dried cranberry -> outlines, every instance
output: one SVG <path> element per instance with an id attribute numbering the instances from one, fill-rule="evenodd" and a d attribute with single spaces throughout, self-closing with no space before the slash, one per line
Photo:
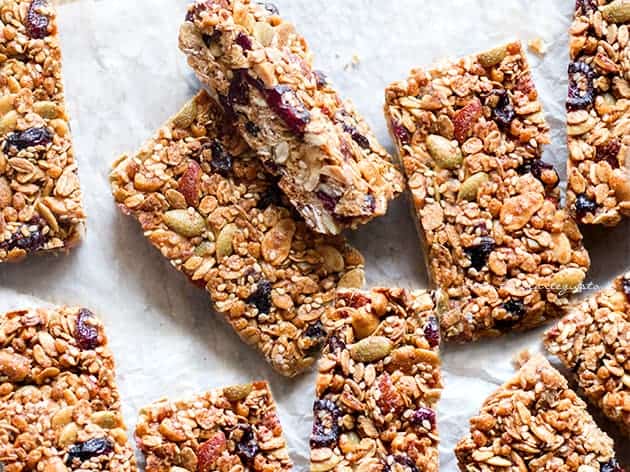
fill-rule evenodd
<path id="1" fill-rule="evenodd" d="M 239 32 L 235 40 L 235 43 L 240 46 L 243 50 L 244 51 L 250 51 L 253 47 L 251 39 L 248 36 L 241 32 Z"/>
<path id="2" fill-rule="evenodd" d="M 597 0 L 576 0 L 575 10 L 577 11 L 580 7 L 583 14 L 587 14 L 597 10 L 598 6 Z"/>
<path id="3" fill-rule="evenodd" d="M 479 243 L 473 246 L 463 249 L 468 256 L 471 262 L 471 266 L 478 271 L 482 269 L 486 264 L 488 257 L 495 247 L 495 242 L 492 238 L 486 237 L 481 237 Z"/>
<path id="4" fill-rule="evenodd" d="M 314 402 L 313 410 L 314 420 L 310 442 L 312 447 L 330 447 L 337 443 L 339 437 L 340 429 L 338 421 L 341 416 L 341 410 L 332 402 L 325 399 L 319 399 Z"/>
<path id="5" fill-rule="evenodd" d="M 576 201 L 574 205 L 575 212 L 580 220 L 588 213 L 594 213 L 597 209 L 597 203 L 586 195 L 584 194 L 580 194 L 576 196 Z"/>
<path id="6" fill-rule="evenodd" d="M 36 230 L 32 228 L 30 224 L 21 226 L 7 241 L 0 242 L 0 249 L 7 251 L 14 249 L 21 249 L 27 252 L 34 252 L 43 246 L 46 242 L 46 237 L 42 234 L 41 227 L 37 226 Z M 24 230 L 27 229 L 29 234 L 28 236 L 24 236 Z"/>
<path id="7" fill-rule="evenodd" d="M 100 345 L 98 328 L 89 323 L 90 319 L 94 318 L 94 314 L 87 309 L 83 308 L 79 310 L 76 323 L 76 339 L 81 349 L 88 350 L 94 349 Z"/>
<path id="8" fill-rule="evenodd" d="M 49 28 L 49 18 L 41 13 L 40 10 L 48 7 L 48 3 L 47 0 L 32 0 L 27 13 L 26 24 L 27 30 L 30 37 L 36 39 L 41 39 L 49 35 L 48 26 Z"/>
<path id="9" fill-rule="evenodd" d="M 267 11 L 273 15 L 279 15 L 279 10 L 277 6 L 274 3 L 270 2 L 256 2 L 260 5 L 264 7 Z"/>
<path id="10" fill-rule="evenodd" d="M 526 313 L 526 311 L 522 300 L 510 299 L 501 306 L 506 310 L 506 312 L 513 316 L 503 319 L 499 319 L 495 320 L 495 327 L 500 330 L 506 330 L 511 328 L 515 325 L 519 323 Z"/>
<path id="11" fill-rule="evenodd" d="M 503 90 L 497 93 L 499 99 L 495 107 L 492 112 L 493 119 L 497 122 L 499 126 L 505 129 L 509 128 L 516 115 L 511 99 L 507 91 Z"/>
<path id="12" fill-rule="evenodd" d="M 602 463 L 600 468 L 600 472 L 624 472 L 624 469 L 618 461 L 614 458 L 609 461 L 605 463 Z"/>
<path id="13" fill-rule="evenodd" d="M 260 132 L 260 128 L 254 123 L 250 121 L 246 121 L 245 128 L 247 132 L 253 136 L 257 136 Z"/>
<path id="14" fill-rule="evenodd" d="M 392 472 L 394 471 L 399 472 L 401 468 L 410 472 L 420 472 L 415 463 L 409 456 L 405 455 L 389 455 L 384 460 L 385 464 L 384 465 L 383 472 Z M 397 469 L 392 469 L 393 465 L 398 465 Z"/>
<path id="15" fill-rule="evenodd" d="M 235 452 L 240 457 L 242 462 L 246 465 L 251 466 L 253 463 L 256 455 L 259 451 L 259 447 L 252 428 L 248 425 L 240 427 L 242 435 L 240 439 L 236 444 Z"/>
<path id="16" fill-rule="evenodd" d="M 68 457 L 65 464 L 68 466 L 72 465 L 74 459 L 79 459 L 80 463 L 82 463 L 94 457 L 110 454 L 114 449 L 114 445 L 108 438 L 93 438 L 81 443 L 78 443 L 70 447 L 68 451 Z"/>
<path id="17" fill-rule="evenodd" d="M 263 210 L 267 208 L 272 205 L 275 206 L 282 206 L 282 197 L 280 191 L 276 185 L 270 185 L 261 196 L 257 204 L 257 209 Z"/>
<path id="18" fill-rule="evenodd" d="M 425 422 L 429 423 L 432 430 L 436 428 L 436 414 L 434 410 L 425 407 L 421 407 L 413 413 L 410 419 L 411 424 L 418 426 L 425 426 Z"/>
<path id="19" fill-rule="evenodd" d="M 247 300 L 247 304 L 248 303 L 255 306 L 261 314 L 268 314 L 271 308 L 271 292 L 272 288 L 271 283 L 267 280 L 263 280 L 258 283 L 256 288 Z"/>
<path id="20" fill-rule="evenodd" d="M 343 126 L 344 131 L 349 134 L 356 143 L 361 147 L 365 149 L 370 149 L 370 143 L 369 139 L 360 133 L 357 129 L 350 125 L 344 123 Z"/>
<path id="21" fill-rule="evenodd" d="M 4 147 L 4 151 L 7 152 L 11 147 L 15 147 L 18 151 L 29 147 L 41 145 L 46 145 L 52 142 L 53 136 L 51 132 L 46 127 L 34 127 L 23 131 L 14 132 L 8 135 Z"/>
<path id="22" fill-rule="evenodd" d="M 622 289 L 628 300 L 629 303 L 630 301 L 630 277 L 624 277 L 622 281 Z"/>
<path id="23" fill-rule="evenodd" d="M 605 160 L 610 164 L 613 169 L 619 167 L 619 161 L 618 156 L 621 149 L 621 144 L 618 139 L 614 139 L 609 141 L 605 144 L 596 147 L 596 159 L 599 161 Z"/>
<path id="24" fill-rule="evenodd" d="M 428 342 L 431 347 L 437 347 L 440 343 L 440 329 L 438 321 L 436 317 L 430 316 L 427 321 L 424 327 L 424 335 Z"/>
<path id="25" fill-rule="evenodd" d="M 231 80 L 227 98 L 227 102 L 229 109 L 233 111 L 235 105 L 246 105 L 249 101 L 249 88 L 247 82 L 247 72 L 241 69 L 234 71 L 234 76 Z"/>
<path id="26" fill-rule="evenodd" d="M 553 165 L 545 162 L 539 159 L 526 160 L 522 165 L 517 168 L 517 172 L 522 175 L 527 173 L 531 173 L 535 177 L 549 187 L 554 188 L 559 184 L 560 180 L 559 176 Z M 552 171 L 555 175 L 550 179 L 547 177 L 543 180 L 543 172 Z M 551 180 L 551 184 L 544 180 Z"/>
<path id="27" fill-rule="evenodd" d="M 189 9 L 186 14 L 185 19 L 185 21 L 190 22 L 194 22 L 194 11 L 191 9 Z"/>
<path id="28" fill-rule="evenodd" d="M 232 169 L 233 158 L 223 147 L 219 141 L 215 140 L 210 146 L 212 157 L 210 164 L 213 171 L 221 175 L 225 176 L 229 175 Z"/>
<path id="29" fill-rule="evenodd" d="M 594 90 L 594 81 L 595 73 L 591 66 L 584 62 L 571 62 L 568 69 L 569 75 L 569 87 L 567 103 L 567 109 L 571 110 L 587 108 L 592 105 L 595 97 Z"/>
<path id="30" fill-rule="evenodd" d="M 313 75 L 315 79 L 317 87 L 319 88 L 323 88 L 327 86 L 328 84 L 328 79 L 327 77 L 322 71 L 318 70 L 313 70 Z"/>
<path id="31" fill-rule="evenodd" d="M 411 139 L 411 135 L 409 131 L 401 124 L 393 121 L 392 125 L 392 129 L 393 133 L 400 143 L 400 144 L 404 145 L 409 144 Z"/>
<path id="32" fill-rule="evenodd" d="M 310 120 L 310 113 L 292 88 L 286 85 L 277 85 L 270 89 L 264 89 L 265 98 L 268 104 L 283 121 L 292 132 L 298 135 L 303 135 Z"/>
<path id="33" fill-rule="evenodd" d="M 220 41 L 221 36 L 221 32 L 219 30 L 215 30 L 212 34 L 208 34 L 206 33 L 202 34 L 202 39 L 206 47 L 210 48 L 213 44 L 218 44 Z"/>
<path id="34" fill-rule="evenodd" d="M 316 195 L 323 204 L 325 210 L 331 213 L 334 213 L 336 207 L 338 202 L 339 202 L 339 198 L 331 195 L 321 190 L 316 192 Z"/>

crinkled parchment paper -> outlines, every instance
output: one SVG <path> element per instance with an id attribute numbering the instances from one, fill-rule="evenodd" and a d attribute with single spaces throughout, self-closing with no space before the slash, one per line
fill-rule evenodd
<path id="1" fill-rule="evenodd" d="M 297 469 L 306 471 L 314 378 L 313 371 L 292 381 L 279 377 L 209 309 L 205 293 L 192 286 L 149 246 L 135 222 L 121 215 L 111 198 L 107 175 L 112 160 L 123 151 L 134 151 L 198 89 L 198 84 L 177 47 L 177 30 L 185 12 L 186 0 L 81 0 L 59 6 L 67 97 L 89 219 L 87 241 L 67 257 L 46 256 L 0 267 L 0 310 L 44 303 L 73 304 L 89 307 L 104 319 L 116 360 L 125 418 L 132 432 L 140 406 L 166 395 L 174 398 L 209 388 L 261 378 L 270 380 Z M 553 142 L 546 154 L 565 174 L 564 99 L 566 92 L 567 35 L 573 0 L 545 0 L 277 0 L 282 14 L 296 23 L 316 52 L 316 64 L 334 80 L 344 95 L 352 98 L 374 127 L 380 139 L 391 149 L 382 112 L 384 86 L 405 76 L 412 66 L 431 64 L 436 59 L 476 52 L 517 37 L 526 42 L 540 36 L 549 47 L 544 59 L 529 54 L 553 133 Z M 485 397 L 513 374 L 511 358 L 523 348 L 539 349 L 539 332 L 464 346 L 445 346 L 443 358 L 446 387 L 439 411 L 442 446 L 442 470 L 455 471 L 453 446 L 468 430 L 468 419 L 477 411 Z M 351 239 L 366 254 L 369 285 L 390 284 L 411 288 L 426 287 L 424 264 L 405 198 L 395 202 L 389 214 L 352 234 Z M 593 262 L 590 281 L 601 287 L 629 266 L 629 224 L 610 230 L 595 230 L 586 235 Z M 619 455 L 628 445 L 618 434 Z"/>

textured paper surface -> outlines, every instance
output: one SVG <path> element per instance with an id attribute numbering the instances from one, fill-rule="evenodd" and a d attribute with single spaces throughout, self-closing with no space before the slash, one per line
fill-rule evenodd
<path id="1" fill-rule="evenodd" d="M 209 309 L 206 293 L 192 286 L 145 241 L 136 223 L 118 212 L 111 197 L 107 176 L 111 162 L 122 152 L 135 150 L 200 87 L 177 48 L 177 31 L 185 11 L 185 0 L 83 0 L 59 6 L 67 98 L 88 214 L 88 236 L 84 244 L 67 257 L 40 256 L 16 265 L 0 266 L 0 310 L 44 303 L 73 304 L 89 307 L 104 319 L 116 360 L 126 422 L 132 432 L 138 408 L 164 395 L 174 398 L 210 388 L 262 378 L 270 380 L 297 470 L 307 470 L 314 372 L 290 381 L 279 377 Z M 565 175 L 564 99 L 566 94 L 567 35 L 573 0 L 389 0 L 277 0 L 282 14 L 297 24 L 314 49 L 317 64 L 357 106 L 373 126 L 382 142 L 392 149 L 382 114 L 383 90 L 388 83 L 406 76 L 409 69 L 442 58 L 476 52 L 516 38 L 526 41 L 540 36 L 550 49 L 543 59 L 529 54 L 553 133 L 553 142 L 546 154 Z M 452 448 L 468 429 L 468 418 L 476 413 L 485 397 L 513 374 L 511 358 L 523 348 L 539 349 L 540 331 L 467 346 L 444 346 L 445 393 L 439 409 L 443 471 L 456 471 Z M 426 275 L 407 201 L 403 198 L 394 204 L 389 214 L 352 234 L 351 239 L 366 255 L 369 285 L 390 284 L 411 288 L 425 287 Z M 594 262 L 589 280 L 601 287 L 630 266 L 629 224 L 614 229 L 590 231 L 586 240 Z M 619 455 L 628 446 L 617 436 Z"/>

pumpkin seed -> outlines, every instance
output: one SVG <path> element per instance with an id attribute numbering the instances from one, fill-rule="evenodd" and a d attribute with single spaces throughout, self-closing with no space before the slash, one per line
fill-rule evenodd
<path id="1" fill-rule="evenodd" d="M 200 214 L 193 210 L 192 211 L 180 209 L 167 211 L 163 216 L 163 221 L 169 228 L 185 237 L 195 237 L 200 235 L 206 230 L 206 221 Z"/>
<path id="2" fill-rule="evenodd" d="M 229 401 L 234 402 L 242 400 L 246 398 L 251 392 L 253 388 L 251 384 L 242 384 L 224 388 L 223 393 L 224 395 Z"/>
<path id="3" fill-rule="evenodd" d="M 197 116 L 197 107 L 196 100 L 192 100 L 186 104 L 172 120 L 174 126 L 180 128 L 184 129 L 190 127 L 194 122 Z"/>
<path id="4" fill-rule="evenodd" d="M 100 411 L 92 414 L 91 421 L 99 426 L 104 429 L 112 429 L 117 427 L 119 423 L 117 416 L 113 412 L 107 411 Z"/>
<path id="5" fill-rule="evenodd" d="M 15 130 L 17 126 L 17 120 L 18 116 L 17 111 L 11 110 L 0 119 L 0 136 L 5 135 Z"/>
<path id="6" fill-rule="evenodd" d="M 53 119 L 57 118 L 62 114 L 61 110 L 59 106 L 53 102 L 49 101 L 40 101 L 34 103 L 33 108 L 36 113 L 42 117 L 46 119 Z"/>
<path id="7" fill-rule="evenodd" d="M 482 53 L 478 55 L 478 60 L 481 65 L 486 68 L 489 68 L 500 64 L 507 55 L 507 50 L 506 46 L 500 46 L 489 51 Z"/>
<path id="8" fill-rule="evenodd" d="M 484 172 L 480 172 L 471 176 L 464 181 L 461 186 L 458 195 L 458 201 L 466 200 L 469 201 L 476 201 L 479 190 L 483 184 L 489 181 L 489 176 Z"/>
<path id="9" fill-rule="evenodd" d="M 393 347 L 393 342 L 388 338 L 381 336 L 370 336 L 354 344 L 350 348 L 350 355 L 355 361 L 362 362 L 373 362 L 381 359 L 387 356 L 391 351 Z"/>
<path id="10" fill-rule="evenodd" d="M 427 148 L 432 157 L 435 161 L 438 167 L 445 169 L 455 169 L 460 166 L 463 160 L 462 153 L 458 145 L 455 144 L 451 141 L 439 135 L 428 135 L 426 142 Z"/>
<path id="11" fill-rule="evenodd" d="M 225 257 L 229 257 L 233 252 L 233 239 L 238 230 L 237 224 L 232 223 L 225 226 L 220 232 L 217 238 L 216 245 L 216 251 L 217 259 L 219 260 Z"/>
<path id="12" fill-rule="evenodd" d="M 609 23 L 621 24 L 626 23 L 630 21 L 630 3 L 626 0 L 617 0 L 601 8 L 602 16 L 605 21 Z"/>
<path id="13" fill-rule="evenodd" d="M 575 291 L 585 279 L 585 274 L 582 270 L 575 268 L 568 268 L 560 271 L 553 276 L 551 280 L 551 289 L 558 291 Z"/>

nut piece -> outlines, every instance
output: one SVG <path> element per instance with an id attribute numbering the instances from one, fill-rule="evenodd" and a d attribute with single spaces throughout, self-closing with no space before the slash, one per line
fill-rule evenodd
<path id="1" fill-rule="evenodd" d="M 429 135 L 426 140 L 427 149 L 438 167 L 445 169 L 455 169 L 459 167 L 463 160 L 462 152 L 458 145 L 439 135 Z"/>
<path id="2" fill-rule="evenodd" d="M 180 111 L 173 119 L 172 121 L 175 127 L 184 129 L 190 127 L 194 122 L 197 116 L 197 105 L 195 100 L 190 100 Z"/>
<path id="3" fill-rule="evenodd" d="M 367 338 L 369 336 L 376 330 L 379 324 L 379 318 L 373 314 L 362 310 L 354 310 L 351 316 L 352 324 L 354 331 L 359 339 Z"/>
<path id="4" fill-rule="evenodd" d="M 331 246 L 325 245 L 319 248 L 318 250 L 322 256 L 323 260 L 323 264 L 325 268 L 328 272 L 339 272 L 343 270 L 345 266 L 345 263 L 342 254 L 335 248 Z"/>
<path id="5" fill-rule="evenodd" d="M 534 192 L 529 192 L 518 196 L 507 199 L 502 207 L 500 217 L 501 222 L 504 226 L 505 230 L 511 232 L 516 231 L 524 227 L 535 213 L 541 208 L 544 203 L 544 195 Z"/>
<path id="6" fill-rule="evenodd" d="M 585 272 L 576 268 L 568 268 L 560 271 L 553 275 L 551 279 L 551 289 L 558 291 L 573 291 L 579 288 L 585 278 Z"/>
<path id="7" fill-rule="evenodd" d="M 487 173 L 483 172 L 479 172 L 471 176 L 463 182 L 460 188 L 458 195 L 458 201 L 466 200 L 469 201 L 476 201 L 478 192 L 482 185 L 489 181 L 489 177 Z"/>
<path id="8" fill-rule="evenodd" d="M 204 218 L 197 212 L 193 210 L 176 209 L 165 212 L 163 216 L 163 221 L 169 228 L 185 237 L 195 237 L 201 235 L 206 229 L 206 223 Z"/>
<path id="9" fill-rule="evenodd" d="M 505 45 L 504 45 L 478 55 L 478 60 L 481 65 L 486 68 L 489 68 L 500 64 L 507 55 L 507 49 Z"/>
<path id="10" fill-rule="evenodd" d="M 262 241 L 262 254 L 265 260 L 275 265 L 279 265 L 284 262 L 289 255 L 294 235 L 296 231 L 296 224 L 292 219 L 286 218 L 281 220 L 269 231 L 265 235 Z"/>
<path id="11" fill-rule="evenodd" d="M 253 388 L 252 384 L 242 384 L 240 385 L 230 386 L 223 389 L 223 394 L 229 401 L 233 402 L 240 401 L 244 399 L 252 392 Z"/>
<path id="12" fill-rule="evenodd" d="M 387 356 L 391 351 L 393 347 L 393 344 L 391 340 L 382 336 L 370 336 L 354 344 L 350 348 L 351 357 L 356 361 L 361 362 L 373 362 L 381 359 Z"/>
<path id="13" fill-rule="evenodd" d="M 30 372 L 30 361 L 25 357 L 15 353 L 11 353 L 3 349 L 0 353 L 0 374 L 7 377 L 7 380 L 11 382 L 21 382 L 27 377 Z"/>
<path id="14" fill-rule="evenodd" d="M 365 284 L 365 273 L 363 269 L 357 268 L 351 270 L 344 275 L 340 280 L 337 285 L 338 289 L 347 288 L 354 288 L 361 289 Z"/>
<path id="15" fill-rule="evenodd" d="M 217 237 L 216 246 L 216 251 L 217 259 L 221 259 L 230 256 L 233 252 L 233 239 L 235 235 L 238 231 L 238 226 L 233 223 L 227 225 L 222 229 Z"/>
<path id="16" fill-rule="evenodd" d="M 602 7 L 601 10 L 602 16 L 605 21 L 609 23 L 621 24 L 626 23 L 630 21 L 630 1 L 624 0 L 617 0 Z"/>

